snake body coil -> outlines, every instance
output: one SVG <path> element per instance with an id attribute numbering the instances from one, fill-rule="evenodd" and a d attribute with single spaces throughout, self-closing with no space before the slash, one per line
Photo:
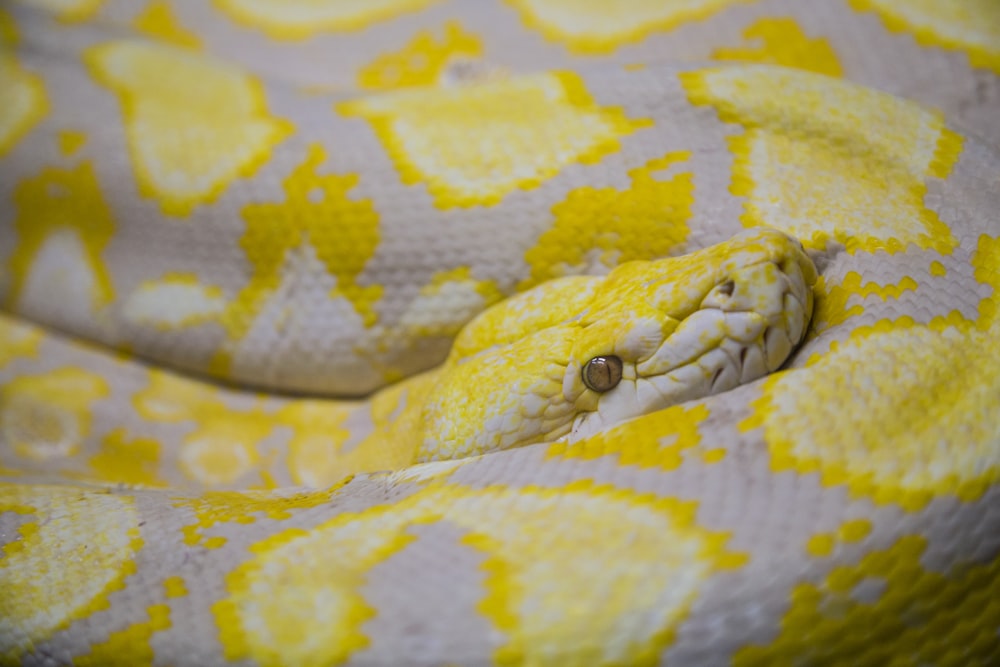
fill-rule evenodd
<path id="1" fill-rule="evenodd" d="M 795 0 L 635 2 L 383 0 L 379 2 L 20 0 L 0 7 L 0 665 L 111 664 L 991 665 L 1000 662 L 1000 258 L 1000 115 L 1000 11 L 994 0 Z"/>

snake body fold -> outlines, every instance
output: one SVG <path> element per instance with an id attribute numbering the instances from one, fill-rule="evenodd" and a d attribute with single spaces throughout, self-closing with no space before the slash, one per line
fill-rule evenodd
<path id="1" fill-rule="evenodd" d="M 629 3 L 415 1 L 351 2 L 23 0 L 0 7 L 0 559 L 0 664 L 901 664 L 988 665 L 1000 662 L 1000 238 L 999 11 L 991 0 Z"/>

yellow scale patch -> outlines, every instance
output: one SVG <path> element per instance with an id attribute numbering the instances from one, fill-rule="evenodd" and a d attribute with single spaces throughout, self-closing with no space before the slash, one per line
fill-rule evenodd
<path id="1" fill-rule="evenodd" d="M 137 413 L 150 421 L 170 423 L 193 421 L 196 427 L 180 443 L 179 468 L 190 479 L 209 486 L 232 483 L 255 469 L 259 462 L 257 443 L 268 435 L 273 427 L 272 421 L 258 410 L 235 411 L 220 399 L 218 389 L 206 384 L 177 377 L 156 369 L 149 371 L 149 385 L 135 395 L 134 402 Z"/>
<path id="2" fill-rule="evenodd" d="M 806 544 L 806 551 L 811 555 L 817 557 L 828 557 L 834 552 L 838 542 L 853 543 L 861 541 L 871 533 L 872 527 L 871 521 L 867 519 L 856 519 L 843 522 L 836 533 L 818 533 L 812 536 Z"/>
<path id="3" fill-rule="evenodd" d="M 569 445 L 564 441 L 555 443 L 548 448 L 547 456 L 591 460 L 607 456 L 615 456 L 619 466 L 657 467 L 665 471 L 677 469 L 687 459 L 700 455 L 700 461 L 709 464 L 721 461 L 725 456 L 725 451 L 716 448 L 702 449 L 699 426 L 709 415 L 708 409 L 702 405 L 687 406 L 676 405 L 644 416 L 612 429 L 601 432 Z M 650 439 L 655 439 L 660 445 L 650 443 Z"/>
<path id="4" fill-rule="evenodd" d="M 335 2 L 317 2 L 313 0 L 214 0 L 214 5 L 235 21 L 247 26 L 259 29 L 275 40 L 300 40 L 326 32 L 344 32 L 361 30 L 376 22 L 397 18 L 406 13 L 415 12 L 440 2 L 440 0 L 339 0 Z"/>
<path id="5" fill-rule="evenodd" d="M 713 58 L 718 59 L 768 63 L 801 69 L 836 77 L 842 76 L 842 69 L 835 51 L 825 39 L 808 37 L 793 18 L 766 18 L 753 23 L 742 34 L 745 39 L 758 41 L 758 46 L 722 48 L 713 51 Z"/>
<path id="6" fill-rule="evenodd" d="M 457 21 L 449 21 L 444 26 L 444 36 L 439 42 L 431 31 L 420 31 L 399 51 L 381 55 L 369 64 L 359 70 L 357 77 L 358 84 L 362 89 L 381 90 L 441 83 L 443 75 L 455 60 L 479 58 L 483 52 L 481 41 L 475 34 L 465 32 Z"/>
<path id="7" fill-rule="evenodd" d="M 571 190 L 566 199 L 552 207 L 554 222 L 540 237 L 536 245 L 524 254 L 532 273 L 517 288 L 522 291 L 549 279 L 594 268 L 591 264 L 596 262 L 608 270 L 623 262 L 638 259 L 649 260 L 675 255 L 681 249 L 689 234 L 687 226 L 694 200 L 693 176 L 689 171 L 658 179 L 654 174 L 688 160 L 689 152 L 673 152 L 630 171 L 631 187 L 626 189 L 584 187 Z"/>
<path id="8" fill-rule="evenodd" d="M 70 157 L 79 151 L 87 141 L 87 136 L 83 131 L 69 130 L 60 130 L 58 133 L 58 144 L 60 153 L 66 157 Z"/>
<path id="9" fill-rule="evenodd" d="M 996 449 L 996 435 L 1000 430 L 1000 414 L 996 410 L 996 378 L 1000 376 L 1000 360 L 993 351 L 1000 327 L 1000 241 L 982 236 L 973 258 L 977 279 L 994 287 L 993 295 L 981 302 L 979 320 L 970 323 L 957 314 L 935 319 L 926 327 L 907 318 L 856 329 L 845 343 L 835 342 L 824 356 L 810 358 L 806 368 L 772 375 L 764 382 L 762 397 L 754 402 L 755 414 L 740 425 L 745 430 L 763 427 L 774 472 L 792 470 L 802 474 L 818 472 L 824 486 L 845 484 L 854 497 L 867 497 L 879 503 L 895 503 L 912 512 L 921 509 L 936 495 L 956 496 L 963 501 L 975 500 L 1000 479 L 1000 462 Z M 843 414 L 855 415 L 856 419 L 844 420 Z M 959 433 L 961 447 L 953 446 Z"/>
<path id="10" fill-rule="evenodd" d="M 155 604 L 147 608 L 148 621 L 134 623 L 122 630 L 111 633 L 106 641 L 94 643 L 88 653 L 73 658 L 73 666 L 78 667 L 99 667 L 111 665 L 127 665 L 134 667 L 153 665 L 154 657 L 153 649 L 150 645 L 150 639 L 154 633 L 171 628 L 170 607 L 165 604 Z"/>
<path id="11" fill-rule="evenodd" d="M 188 479 L 210 487 L 231 484 L 257 473 L 265 486 L 270 486 L 270 461 L 261 454 L 261 442 L 277 433 L 288 443 L 287 468 L 294 483 L 319 487 L 339 482 L 358 471 L 387 469 L 410 463 L 412 459 L 396 460 L 407 452 L 396 452 L 372 437 L 345 452 L 342 447 L 351 434 L 342 425 L 347 416 L 359 408 L 359 404 L 319 399 L 290 400 L 277 409 L 266 411 L 261 402 L 248 409 L 236 410 L 224 401 L 220 390 L 211 385 L 175 376 L 164 371 L 150 370 L 148 386 L 136 394 L 134 401 L 136 412 L 151 422 L 171 423 L 190 422 L 195 426 L 180 442 L 179 469 Z M 157 486 L 153 464 L 156 442 L 140 438 L 128 444 L 106 441 L 100 457 L 90 463 L 101 476 L 128 476 L 138 483 Z M 134 455 L 142 458 L 125 467 L 117 464 L 114 452 L 124 446 L 140 448 Z M 384 391 L 372 406 L 373 412 L 392 396 Z"/>
<path id="12" fill-rule="evenodd" d="M 621 0 L 508 0 L 520 13 L 525 24 L 541 32 L 547 39 L 565 44 L 573 52 L 591 54 L 608 53 L 623 45 L 639 43 L 652 32 L 673 30 L 686 23 L 705 19 L 729 6 L 745 3 L 749 0 L 674 0 L 667 2 L 660 0 L 629 0 L 627 11 L 623 11 Z"/>
<path id="13" fill-rule="evenodd" d="M 316 488 L 339 482 L 358 472 L 394 467 L 386 452 L 381 452 L 363 442 L 345 452 L 343 446 L 351 434 L 343 425 L 350 412 L 358 407 L 333 401 L 315 400 L 296 400 L 285 405 L 274 416 L 275 424 L 292 429 L 292 435 L 288 443 L 287 469 L 294 483 Z M 406 465 L 411 461 L 405 460 L 398 465 Z"/>
<path id="14" fill-rule="evenodd" d="M 6 12 L 0 10 L 0 157 L 9 152 L 20 139 L 49 113 L 49 103 L 41 77 L 21 67 L 13 51 L 18 41 L 16 26 L 11 16 Z"/>
<path id="15" fill-rule="evenodd" d="M 819 277 L 814 288 L 814 293 L 816 297 L 813 317 L 809 335 L 814 336 L 865 312 L 861 304 L 848 305 L 849 299 L 854 296 L 865 298 L 874 295 L 885 301 L 889 299 L 898 299 L 903 292 L 916 291 L 920 286 L 911 276 L 903 276 L 898 284 L 881 285 L 873 282 L 864 283 L 861 274 L 853 271 L 847 273 L 841 283 L 827 286 L 824 275 Z"/>
<path id="16" fill-rule="evenodd" d="M 31 518 L 10 534 L 0 534 L 0 580 L 5 584 L 0 600 L 0 636 L 5 638 L 4 652 L 0 652 L 0 661 L 14 663 L 22 652 L 76 621 L 108 607 L 108 594 L 124 588 L 125 579 L 136 571 L 134 556 L 142 544 L 139 534 L 137 514 L 130 499 L 105 493 L 88 493 L 68 487 L 0 485 L 0 515 L 9 512 Z"/>
<path id="17" fill-rule="evenodd" d="M 14 224 L 19 241 L 8 263 L 12 277 L 7 307 L 17 308 L 19 303 L 43 303 L 55 294 L 64 299 L 69 295 L 77 296 L 70 307 L 86 311 L 79 321 L 95 319 L 100 310 L 112 301 L 114 293 L 110 275 L 101 255 L 116 231 L 110 210 L 104 199 L 91 162 L 84 162 L 71 169 L 44 168 L 37 176 L 20 181 L 14 192 L 14 200 L 18 212 Z"/>
<path id="18" fill-rule="evenodd" d="M 197 205 L 214 201 L 235 178 L 251 176 L 269 157 L 272 149 L 292 131 L 291 123 L 269 116 L 262 85 L 243 71 L 171 46 L 121 40 L 92 47 L 85 52 L 84 58 L 93 77 L 118 95 L 122 106 L 128 143 L 140 191 L 145 196 L 157 199 L 164 214 L 185 216 Z"/>
<path id="19" fill-rule="evenodd" d="M 731 191 L 746 198 L 742 222 L 749 227 L 764 225 L 779 229 L 800 239 L 809 247 L 823 248 L 831 239 L 843 243 L 849 250 L 900 252 L 910 243 L 948 255 L 957 243 L 947 226 L 924 203 L 927 177 L 946 178 L 961 151 L 962 137 L 947 129 L 939 117 L 911 103 L 849 84 L 803 72 L 748 66 L 685 73 L 680 76 L 692 104 L 715 106 L 724 121 L 744 125 L 746 132 L 728 139 L 735 161 Z"/>
<path id="20" fill-rule="evenodd" d="M 97 374 L 75 367 L 65 367 L 37 375 L 22 375 L 9 380 L 0 386 L 0 431 L 5 446 L 18 456 L 38 462 L 64 458 L 73 456 L 90 431 L 92 410 L 95 403 L 109 394 L 109 384 Z"/>
<path id="21" fill-rule="evenodd" d="M 252 267 L 252 278 L 219 317 L 228 334 L 231 343 L 236 343 L 246 335 L 271 296 L 277 291 L 286 275 L 291 253 L 309 246 L 330 276 L 337 280 L 329 297 L 347 299 L 368 328 L 375 324 L 377 316 L 374 306 L 384 291 L 380 285 L 360 285 L 356 279 L 374 254 L 379 242 L 379 218 L 372 201 L 352 199 L 348 193 L 358 184 L 358 175 L 318 174 L 317 170 L 326 157 L 322 145 L 313 144 L 305 161 L 284 180 L 285 200 L 281 202 L 247 204 L 241 212 L 248 228 L 239 242 Z M 223 352 L 212 364 L 217 371 L 224 373 L 230 363 L 229 352 Z"/>
<path id="22" fill-rule="evenodd" d="M 919 44 L 956 50 L 966 53 L 972 66 L 990 69 L 1000 75 L 1000 5 L 994 0 L 849 0 L 849 4 L 858 11 L 875 11 L 891 31 L 912 33 Z"/>
<path id="23" fill-rule="evenodd" d="M 254 556 L 225 577 L 229 597 L 212 606 L 227 660 L 251 659 L 264 664 L 338 664 L 372 643 L 362 626 L 377 613 L 360 592 L 370 569 L 400 553 L 419 538 L 408 530 L 410 526 L 446 522 L 464 529 L 463 546 L 484 553 L 485 586 L 477 608 L 506 640 L 494 656 L 499 664 L 548 663 L 568 654 L 578 655 L 580 664 L 653 662 L 672 638 L 674 627 L 684 618 L 702 583 L 716 571 L 741 567 L 748 557 L 725 550 L 728 534 L 705 531 L 694 523 L 696 504 L 580 482 L 558 489 L 489 487 L 481 490 L 435 483 L 395 504 L 339 516 L 309 530 L 293 528 L 277 533 L 251 547 Z M 647 620 L 639 626 L 633 622 L 637 612 Z M 572 530 L 585 524 L 587 532 Z"/>
<path id="24" fill-rule="evenodd" d="M 28 325 L 5 314 L 0 314 L 0 369 L 18 359 L 35 359 L 38 355 L 38 350 L 43 338 L 42 330 L 36 327 Z"/>
<path id="25" fill-rule="evenodd" d="M 292 517 L 295 510 L 310 508 L 328 504 L 350 480 L 346 479 L 321 491 L 295 493 L 290 495 L 260 491 L 209 491 L 195 497 L 178 497 L 171 500 L 174 507 L 191 509 L 196 521 L 182 528 L 185 544 L 202 546 L 212 549 L 221 547 L 228 540 L 221 536 L 206 537 L 205 532 L 218 524 L 230 523 L 253 524 L 257 519 L 257 515 L 262 515 L 272 520 L 284 520 Z"/>
<path id="26" fill-rule="evenodd" d="M 735 653 L 733 667 L 746 667 L 782 664 L 951 665 L 991 664 L 1000 651 L 1000 598 L 996 594 L 995 582 L 1000 580 L 1000 559 L 988 564 L 963 563 L 946 574 L 925 569 L 920 560 L 928 545 L 924 536 L 910 535 L 900 538 L 891 548 L 866 554 L 857 564 L 835 567 L 822 584 L 799 583 L 791 592 L 791 607 L 782 620 L 780 635 L 768 646 L 746 646 Z M 859 598 L 859 585 L 875 592 L 875 600 Z"/>
<path id="27" fill-rule="evenodd" d="M 198 35 L 182 26 L 174 14 L 169 0 L 152 0 L 133 21 L 133 27 L 141 33 L 162 41 L 190 49 L 200 49 L 202 45 Z"/>
<path id="28" fill-rule="evenodd" d="M 166 331 L 184 328 L 215 320 L 225 311 L 227 303 L 222 289 L 212 285 L 203 285 L 195 274 L 185 273 L 170 273 L 159 279 L 144 281 L 127 297 L 122 307 L 121 314 L 124 319 L 135 324 L 150 326 Z"/>
<path id="29" fill-rule="evenodd" d="M 487 308 L 503 299 L 504 295 L 493 281 L 475 279 L 469 266 L 435 273 L 428 284 L 422 287 L 418 294 L 400 318 L 399 326 L 405 330 L 408 338 L 415 340 L 419 338 L 440 337 L 454 338 L 465 324 Z"/>
<path id="30" fill-rule="evenodd" d="M 152 634 L 172 628 L 169 605 L 160 603 L 151 605 L 146 610 L 148 620 L 132 623 L 127 628 L 110 634 L 108 640 L 93 644 L 89 652 L 81 656 L 74 656 L 73 664 L 77 666 L 86 666 L 127 665 L 131 667 L 150 666 L 154 665 L 154 652 L 150 644 Z M 177 575 L 164 580 L 163 584 L 166 598 L 174 598 L 186 596 L 187 592 L 183 579 Z"/>
<path id="31" fill-rule="evenodd" d="M 125 428 L 117 428 L 104 437 L 100 451 L 89 459 L 89 465 L 92 472 L 89 476 L 113 484 L 124 484 L 134 487 L 154 488 L 167 486 L 167 482 L 158 476 L 161 446 L 159 442 L 153 438 L 141 437 L 130 439 Z"/>
<path id="32" fill-rule="evenodd" d="M 393 160 L 404 184 L 424 184 L 439 208 L 496 204 L 513 190 L 534 188 L 569 164 L 592 163 L 620 148 L 619 138 L 651 123 L 647 120 L 628 120 L 618 108 L 598 107 L 576 74 L 565 72 L 534 75 L 483 84 L 437 89 L 404 90 L 337 104 L 337 111 L 348 116 L 361 116 L 370 122 Z"/>

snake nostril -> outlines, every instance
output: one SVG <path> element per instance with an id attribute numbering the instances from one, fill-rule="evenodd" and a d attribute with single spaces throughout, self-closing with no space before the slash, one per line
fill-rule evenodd
<path id="1" fill-rule="evenodd" d="M 582 370 L 582 378 L 585 385 L 590 389 L 597 392 L 605 392 L 617 386 L 622 378 L 623 363 L 618 356 L 608 355 L 610 356 L 598 356 L 591 359 L 585 364 Z"/>
<path id="2" fill-rule="evenodd" d="M 719 293 L 720 293 L 726 296 L 732 296 L 733 292 L 734 292 L 735 284 L 733 280 L 727 280 L 726 282 L 722 283 L 718 287 Z"/>

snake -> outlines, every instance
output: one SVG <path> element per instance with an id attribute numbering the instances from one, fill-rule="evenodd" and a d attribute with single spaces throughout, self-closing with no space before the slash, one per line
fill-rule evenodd
<path id="1" fill-rule="evenodd" d="M 588 0 L 294 0 L 11 0 L 0 16 L 0 664 L 523 665 L 991 665 L 1000 662 L 1000 87 L 1000 8 L 991 0 L 681 0 L 623 3 Z"/>

